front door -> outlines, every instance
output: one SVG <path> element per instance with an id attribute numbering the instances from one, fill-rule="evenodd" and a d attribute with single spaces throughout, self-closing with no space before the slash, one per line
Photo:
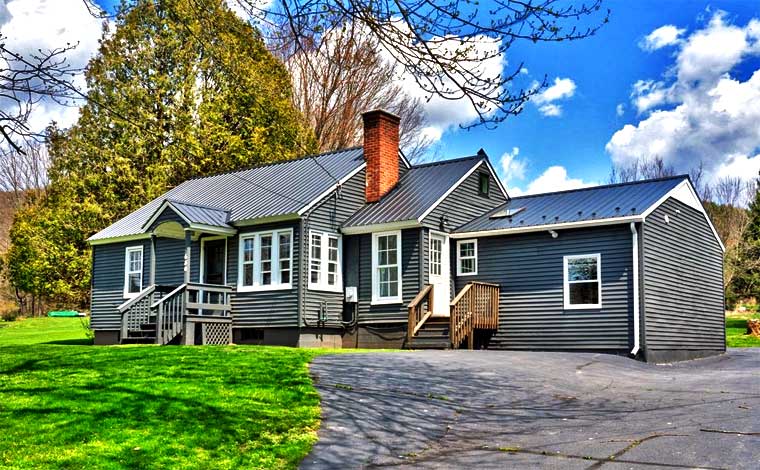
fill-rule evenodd
<path id="1" fill-rule="evenodd" d="M 215 239 L 213 240 L 204 240 L 202 264 L 203 262 L 202 283 L 224 285 L 225 281 L 226 249 L 226 239 Z"/>
<path id="2" fill-rule="evenodd" d="M 429 248 L 429 282 L 434 286 L 433 311 L 434 315 L 449 315 L 450 289 L 449 236 L 448 235 L 431 232 Z"/>

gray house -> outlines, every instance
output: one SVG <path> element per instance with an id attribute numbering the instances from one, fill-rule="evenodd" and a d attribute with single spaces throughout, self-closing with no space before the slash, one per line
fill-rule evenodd
<path id="1" fill-rule="evenodd" d="M 461 346 L 506 349 L 598 351 L 629 355 L 652 362 L 714 355 L 725 351 L 722 257 L 724 247 L 686 176 L 510 198 L 482 149 L 475 156 L 411 166 L 398 148 L 399 118 L 380 110 L 364 114 L 364 146 L 186 181 L 90 238 L 93 250 L 92 323 L 97 344 L 141 342 L 195 344 L 255 343 L 298 346 L 447 348 Z"/>

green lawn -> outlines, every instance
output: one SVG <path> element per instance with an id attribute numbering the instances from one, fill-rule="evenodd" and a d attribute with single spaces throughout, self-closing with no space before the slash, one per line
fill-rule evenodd
<path id="1" fill-rule="evenodd" d="M 742 315 L 732 314 L 726 317 L 726 341 L 728 347 L 760 347 L 760 338 L 754 337 L 750 335 L 746 335 L 747 326 L 746 321 L 750 318 L 756 318 L 760 319 L 760 314 L 750 314 Z"/>
<path id="2" fill-rule="evenodd" d="M 79 319 L 57 318 L 0 323 L 0 468 L 25 469 L 180 468 L 184 469 L 295 468 L 315 442 L 320 410 L 318 396 L 307 373 L 307 362 L 325 350 L 237 346 L 224 347 L 88 346 Z"/>

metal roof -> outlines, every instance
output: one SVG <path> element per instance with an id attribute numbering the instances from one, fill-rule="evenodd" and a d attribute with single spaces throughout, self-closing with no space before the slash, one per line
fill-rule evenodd
<path id="1" fill-rule="evenodd" d="M 188 180 L 89 238 L 90 241 L 144 234 L 143 226 L 166 200 L 180 201 L 186 205 L 212 207 L 229 213 L 229 222 L 233 222 L 292 214 L 309 205 L 336 185 L 340 181 L 357 171 L 364 163 L 362 147 L 348 149 L 271 164 L 263 165 L 244 170 Z M 203 217 L 217 218 L 206 212 Z"/>
<path id="2" fill-rule="evenodd" d="M 228 223 L 230 216 L 229 211 L 222 209 L 177 201 L 173 199 L 166 199 L 173 209 L 182 217 L 192 224 L 201 224 L 218 227 L 231 228 Z"/>
<path id="3" fill-rule="evenodd" d="M 439 161 L 421 165 L 412 166 L 389 193 L 382 197 L 380 201 L 366 204 L 345 223 L 342 227 L 356 227 L 412 220 L 416 221 L 438 201 L 464 176 L 476 166 L 487 158 L 483 155 L 478 155 L 458 159 Z"/>
<path id="4" fill-rule="evenodd" d="M 471 221 L 456 229 L 454 233 L 482 232 L 496 230 L 521 229 L 526 227 L 551 225 L 639 216 L 689 177 L 681 175 L 665 178 L 585 188 L 573 190 L 532 195 L 512 198 L 505 204 Z M 504 215 L 503 211 L 511 211 L 512 216 Z"/>

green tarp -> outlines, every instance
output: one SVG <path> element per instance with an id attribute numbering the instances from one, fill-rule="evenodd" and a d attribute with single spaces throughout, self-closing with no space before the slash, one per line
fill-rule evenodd
<path id="1" fill-rule="evenodd" d="M 60 311 L 52 311 L 48 312 L 47 316 L 50 317 L 76 317 L 80 315 L 77 311 L 69 310 L 62 310 Z"/>

